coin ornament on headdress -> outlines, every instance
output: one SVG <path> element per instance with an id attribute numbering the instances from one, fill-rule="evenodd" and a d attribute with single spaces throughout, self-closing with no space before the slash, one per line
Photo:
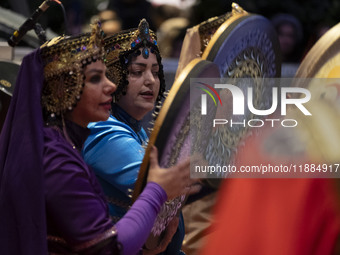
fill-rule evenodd
<path id="1" fill-rule="evenodd" d="M 41 46 L 41 53 L 44 64 L 44 85 L 42 93 L 42 105 L 45 112 L 53 118 L 57 115 L 62 115 L 68 110 L 72 110 L 76 104 L 80 99 L 84 84 L 84 68 L 89 64 L 98 60 L 104 60 L 104 46 L 103 36 L 104 36 L 99 23 L 92 25 L 92 32 L 76 36 L 62 36 L 55 38 Z"/>

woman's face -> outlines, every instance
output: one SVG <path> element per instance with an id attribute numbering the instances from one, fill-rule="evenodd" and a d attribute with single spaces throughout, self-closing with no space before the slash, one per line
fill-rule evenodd
<path id="1" fill-rule="evenodd" d="M 150 53 L 149 57 L 145 60 L 142 55 L 140 55 L 133 59 L 131 63 L 128 67 L 128 83 L 126 95 L 121 96 L 117 104 L 121 107 L 131 116 L 137 120 L 141 120 L 148 112 L 152 110 L 154 106 L 159 93 L 160 85 L 160 81 L 158 76 L 159 70 L 159 65 L 155 54 Z"/>
<path id="2" fill-rule="evenodd" d="M 116 85 L 109 80 L 106 76 L 106 68 L 105 64 L 101 61 L 96 61 L 86 66 L 84 70 L 85 80 L 85 85 L 81 97 L 76 106 L 67 116 L 70 120 L 84 127 L 90 122 L 104 121 L 108 119 L 110 115 L 111 104 L 112 98 L 112 94 L 116 89 Z"/>

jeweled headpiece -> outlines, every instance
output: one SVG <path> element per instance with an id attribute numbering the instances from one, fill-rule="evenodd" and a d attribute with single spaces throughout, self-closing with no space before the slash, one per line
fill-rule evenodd
<path id="1" fill-rule="evenodd" d="M 118 33 L 108 37 L 104 40 L 106 55 L 106 62 L 108 73 L 108 78 L 115 83 L 118 87 L 115 93 L 118 98 L 121 94 L 125 94 L 128 83 L 127 78 L 128 70 L 128 66 L 131 60 L 131 56 L 136 56 L 140 54 L 146 59 L 149 57 L 150 51 L 156 55 L 159 66 L 160 89 L 158 99 L 160 100 L 163 96 L 165 85 L 163 69 L 161 62 L 161 58 L 157 42 L 157 38 L 154 32 L 150 30 L 148 22 L 144 19 L 142 19 L 139 24 L 138 28 L 131 29 L 122 31 Z"/>
<path id="2" fill-rule="evenodd" d="M 41 46 L 41 52 L 44 63 L 44 85 L 42 93 L 42 105 L 45 113 L 53 117 L 56 115 L 62 115 L 68 110 L 72 110 L 72 109 L 80 98 L 84 84 L 84 67 L 89 64 L 99 59 L 103 59 L 104 55 L 103 39 L 103 35 L 99 23 L 92 26 L 92 32 L 90 33 L 70 37 L 66 36 L 57 37 L 53 39 Z"/>

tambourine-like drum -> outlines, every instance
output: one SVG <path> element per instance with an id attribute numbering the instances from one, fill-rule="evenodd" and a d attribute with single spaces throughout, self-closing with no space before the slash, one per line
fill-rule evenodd
<path id="1" fill-rule="evenodd" d="M 340 22 L 323 35 L 314 45 L 303 60 L 298 69 L 295 76 L 297 78 L 340 78 Z"/>
<path id="2" fill-rule="evenodd" d="M 246 96 L 248 87 L 252 87 L 254 92 L 253 97 L 254 107 L 257 109 L 268 109 L 272 101 L 272 86 L 276 85 L 275 83 L 263 85 L 262 78 L 279 78 L 281 74 L 281 55 L 279 41 L 275 29 L 270 21 L 264 17 L 259 15 L 249 13 L 244 10 L 237 4 L 233 3 L 231 12 L 223 16 L 217 17 L 204 22 L 199 25 L 199 31 L 202 45 L 201 50 L 201 54 L 202 58 L 215 63 L 219 68 L 220 76 L 226 79 L 223 81 L 237 85 Z M 213 163 L 217 163 L 223 165 L 232 163 L 233 157 L 237 151 L 238 145 L 244 136 L 246 136 L 250 129 L 242 126 L 234 127 L 224 126 L 217 129 L 211 137 L 212 141 L 208 143 L 216 148 L 216 144 L 221 144 L 220 148 L 211 152 L 207 151 L 207 159 Z M 248 111 L 243 116 L 246 122 L 256 117 Z M 230 114 L 225 117 L 234 118 Z M 246 81 L 250 81 L 250 84 L 245 84 Z"/>
<path id="3" fill-rule="evenodd" d="M 0 133 L 6 117 L 10 102 L 14 89 L 17 75 L 20 67 L 18 64 L 8 61 L 0 61 Z"/>
<path id="4" fill-rule="evenodd" d="M 312 115 L 304 126 L 307 134 L 304 135 L 309 137 L 307 147 L 312 158 L 320 158 L 326 163 L 333 162 L 338 162 L 340 158 L 339 148 L 340 140 L 339 130 L 340 102 L 340 22 L 324 34 L 314 45 L 303 60 L 296 73 L 295 78 L 298 78 L 297 86 L 307 88 L 311 94 L 311 102 L 306 106 L 311 111 Z"/>
<path id="5" fill-rule="evenodd" d="M 194 57 L 181 68 L 155 122 L 140 170 L 133 194 L 133 200 L 137 198 L 146 183 L 149 161 L 149 154 L 151 146 L 155 145 L 158 149 L 159 155 L 159 162 L 161 167 L 169 167 L 175 164 L 183 158 L 197 153 L 205 156 L 207 161 L 218 160 L 222 164 L 229 160 L 231 155 L 237 147 L 238 143 L 247 130 L 243 129 L 217 130 L 212 128 L 212 123 L 221 108 L 211 104 L 213 100 L 207 100 L 207 113 L 204 118 L 197 118 L 200 122 L 196 125 L 192 122 L 195 118 L 194 114 L 201 115 L 200 109 L 202 91 L 189 84 L 192 77 L 198 80 L 205 78 L 216 78 L 219 82 L 225 78 L 250 78 L 255 80 L 262 77 L 279 77 L 281 66 L 278 41 L 274 29 L 269 21 L 262 16 L 249 14 L 234 3 L 232 12 L 209 20 L 198 25 L 201 46 L 196 53 L 190 52 Z M 175 216 L 185 200 L 183 196 L 165 204 L 157 218 L 152 231 L 155 236 L 159 236 L 165 228 L 170 220 Z M 271 101 L 267 92 L 268 88 L 263 88 L 260 84 L 254 83 L 256 90 L 255 94 L 258 110 L 267 104 L 260 101 Z M 221 144 L 222 148 L 221 154 L 214 157 L 215 151 L 209 149 L 212 144 Z M 222 95 L 223 91 L 216 88 L 215 92 Z M 225 93 L 224 99 L 230 99 L 230 94 Z M 184 50 L 181 55 L 187 55 Z M 190 45 L 186 49 L 190 50 Z M 222 139 L 222 143 L 217 140 Z M 189 129 L 190 120 L 191 124 Z"/>
<path id="6" fill-rule="evenodd" d="M 246 148 L 243 152 L 253 156 L 251 161 L 247 157 L 243 155 L 239 163 L 240 165 L 247 164 L 255 164 L 258 159 L 272 159 L 272 162 L 279 163 L 284 157 L 289 164 L 294 163 L 300 166 L 310 166 L 312 162 L 317 162 L 316 166 L 328 166 L 329 171 L 311 172 L 304 172 L 300 175 L 294 174 L 285 177 L 303 177 L 311 178 L 315 177 L 338 178 L 338 172 L 331 172 L 332 163 L 337 163 L 340 159 L 340 120 L 339 122 L 340 111 L 340 22 L 323 35 L 315 44 L 308 53 L 300 65 L 291 84 L 295 86 L 307 88 L 311 94 L 311 100 L 304 105 L 313 116 L 305 116 L 298 108 L 291 108 L 287 114 L 287 118 L 295 119 L 299 125 L 293 128 L 287 128 L 281 127 L 265 132 L 255 137 L 250 137 L 244 141 Z"/>
<path id="7" fill-rule="evenodd" d="M 232 12 L 222 16 L 206 21 L 199 25 L 199 30 L 201 41 L 201 48 L 202 58 L 213 62 L 218 65 L 220 69 L 221 77 L 239 78 L 248 77 L 262 77 L 269 78 L 280 77 L 281 63 L 281 59 L 279 43 L 276 32 L 271 22 L 263 16 L 249 13 L 243 10 L 241 7 L 234 3 L 232 6 Z M 224 21 L 221 25 L 219 21 Z"/>
<path id="8" fill-rule="evenodd" d="M 208 141 L 206 138 L 210 135 L 210 125 L 216 110 L 214 107 L 209 107 L 210 111 L 205 123 L 201 123 L 200 128 L 190 132 L 190 109 L 196 104 L 200 104 L 200 90 L 197 90 L 197 94 L 192 95 L 190 91 L 190 78 L 204 78 L 219 77 L 219 71 L 217 66 L 213 63 L 197 58 L 192 61 L 183 71 L 179 78 L 175 82 L 169 92 L 161 108 L 155 121 L 154 125 L 140 170 L 133 194 L 133 200 L 135 200 L 145 186 L 148 172 L 150 150 L 153 145 L 158 148 L 159 160 L 159 166 L 167 168 L 173 166 L 182 159 L 189 156 L 194 153 L 190 148 L 194 148 L 198 153 L 204 151 Z M 173 217 L 177 214 L 185 199 L 185 196 L 166 202 L 163 206 L 155 222 L 152 232 L 155 236 L 159 236 Z"/>
<path id="9" fill-rule="evenodd" d="M 314 45 L 303 60 L 298 69 L 295 76 L 298 82 L 292 85 L 295 86 L 304 87 L 309 89 L 312 95 L 312 99 L 318 99 L 322 98 L 338 105 L 340 105 L 340 47 L 339 49 L 340 41 L 340 22 L 323 35 Z"/>

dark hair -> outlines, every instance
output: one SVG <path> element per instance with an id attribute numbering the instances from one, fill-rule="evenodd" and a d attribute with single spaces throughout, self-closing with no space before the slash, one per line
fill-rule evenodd
<path id="1" fill-rule="evenodd" d="M 131 63 L 133 59 L 137 58 L 141 53 L 140 48 L 139 48 L 124 53 L 120 55 L 119 63 L 120 65 L 121 76 L 119 81 L 115 81 L 117 85 L 117 89 L 115 92 L 115 96 L 116 100 L 120 100 L 119 99 L 122 95 L 126 95 L 127 87 L 129 83 L 127 77 L 128 73 L 128 67 Z M 150 49 L 151 53 L 155 54 L 159 66 L 159 70 L 158 75 L 160 82 L 160 87 L 158 96 L 156 101 L 158 102 L 164 98 L 165 86 L 164 72 L 163 70 L 162 59 L 158 50 L 158 48 L 156 48 L 152 45 L 147 45 Z"/>

